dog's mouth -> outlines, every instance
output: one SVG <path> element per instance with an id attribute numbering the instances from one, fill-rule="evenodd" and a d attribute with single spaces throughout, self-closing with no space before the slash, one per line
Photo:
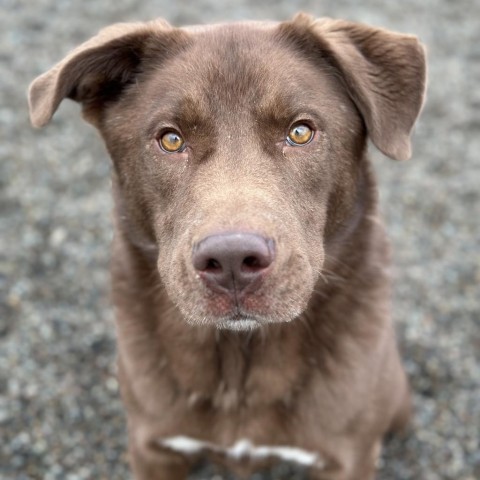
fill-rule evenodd
<path id="1" fill-rule="evenodd" d="M 265 288 L 265 285 L 259 284 L 256 291 L 251 291 L 251 288 L 244 291 L 225 292 L 213 291 L 209 289 L 203 289 L 203 311 L 219 329 L 244 330 L 251 330 L 257 328 L 262 325 L 271 322 L 270 318 L 272 313 L 271 307 L 275 303 L 276 293 L 274 289 L 269 288 Z"/>
<path id="2" fill-rule="evenodd" d="M 220 299 L 214 302 L 210 299 L 201 313 L 197 310 L 194 315 L 189 314 L 185 315 L 187 321 L 192 324 L 211 325 L 215 326 L 219 330 L 229 330 L 239 332 L 246 332 L 258 329 L 262 326 L 272 322 L 269 315 L 264 312 L 252 311 L 248 310 L 241 305 L 229 302 L 224 299 Z"/>
<path id="3" fill-rule="evenodd" d="M 270 324 L 291 321 L 303 312 L 304 304 L 299 302 L 295 305 L 289 301 L 283 303 L 274 292 L 260 291 L 246 295 L 242 295 L 237 298 L 230 296 L 211 292 L 202 298 L 194 313 L 190 311 L 186 318 L 192 324 L 214 325 L 218 330 L 245 331 L 252 331 Z"/>
<path id="4" fill-rule="evenodd" d="M 267 307 L 268 303 L 265 298 L 260 301 L 257 299 L 252 299 L 250 295 L 242 295 L 220 294 L 217 292 L 211 292 L 206 299 L 204 314 L 205 312 L 209 318 L 209 323 L 213 323 L 218 329 L 225 329 L 239 331 L 244 331 L 253 330 L 261 326 L 262 324 L 269 323 L 267 312 Z"/>

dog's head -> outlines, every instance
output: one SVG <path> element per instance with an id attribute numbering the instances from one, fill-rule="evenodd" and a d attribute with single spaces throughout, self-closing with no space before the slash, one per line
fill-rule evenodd
<path id="1" fill-rule="evenodd" d="M 211 323 L 233 329 L 244 329 L 269 322 L 288 321 L 299 315 L 306 306 L 323 268 L 326 244 L 350 227 L 363 186 L 362 167 L 367 135 L 380 150 L 396 160 L 410 157 L 410 132 L 422 106 L 425 82 L 424 50 L 415 38 L 357 24 L 298 15 L 293 21 L 282 23 L 248 23 L 177 29 L 162 21 L 140 24 L 122 24 L 109 27 L 71 53 L 66 59 L 34 81 L 30 89 L 31 119 L 36 127 L 47 123 L 64 97 L 81 102 L 85 118 L 99 128 L 113 160 L 119 228 L 140 250 L 155 257 L 161 279 L 168 294 L 191 323 Z"/>

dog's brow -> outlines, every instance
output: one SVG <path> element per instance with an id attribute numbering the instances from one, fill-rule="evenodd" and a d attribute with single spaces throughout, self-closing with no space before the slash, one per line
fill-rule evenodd
<path id="1" fill-rule="evenodd" d="M 174 117 L 177 122 L 181 123 L 190 128 L 192 128 L 198 125 L 203 125 L 209 123 L 210 115 L 208 115 L 206 105 L 198 97 L 190 96 L 191 95 L 181 98 L 174 107 Z"/>
<path id="2" fill-rule="evenodd" d="M 154 134 L 162 125 L 176 127 L 186 131 L 194 131 L 201 129 L 209 128 L 213 125 L 211 115 L 208 115 L 206 106 L 199 99 L 187 94 L 183 92 L 178 92 L 177 94 L 173 93 L 159 100 L 159 105 L 153 107 L 154 111 L 151 113 L 148 128 L 149 134 Z"/>
<path id="3" fill-rule="evenodd" d="M 272 93 L 264 98 L 254 109 L 257 117 L 269 122 L 280 123 L 284 123 L 289 121 L 295 115 L 298 110 L 293 101 L 289 96 L 281 92 Z"/>

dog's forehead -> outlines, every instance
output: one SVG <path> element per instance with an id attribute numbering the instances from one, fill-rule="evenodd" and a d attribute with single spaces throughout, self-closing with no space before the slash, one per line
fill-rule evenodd
<path id="1" fill-rule="evenodd" d="M 275 35 L 275 22 L 243 22 L 243 23 L 221 24 L 186 28 L 190 35 L 191 43 L 185 51 L 185 62 L 176 62 L 180 68 L 185 68 L 188 72 L 194 69 L 196 76 L 200 81 L 202 74 L 214 80 L 221 76 L 223 81 L 228 81 L 231 77 L 230 73 L 241 74 L 236 77 L 237 83 L 248 78 L 249 74 L 265 74 L 269 70 L 274 70 L 279 73 L 276 63 L 285 52 L 286 48 Z"/>
<path id="2" fill-rule="evenodd" d="M 322 98 L 328 103 L 337 87 L 332 86 L 331 75 L 326 64 L 322 70 L 320 62 L 316 65 L 297 52 L 294 47 L 279 36 L 276 22 L 245 22 L 241 23 L 187 27 L 191 40 L 187 48 L 154 71 L 149 87 L 149 97 L 158 98 L 158 104 L 187 105 L 190 113 L 194 109 L 207 115 L 224 113 L 231 117 L 231 112 L 250 111 L 277 113 L 279 117 L 287 117 L 311 105 L 312 97 Z"/>
<path id="3" fill-rule="evenodd" d="M 195 27 L 187 27 L 192 41 L 191 54 L 197 59 L 196 70 L 201 71 L 203 66 L 207 68 L 214 68 L 221 72 L 234 66 L 234 62 L 239 62 L 236 70 L 244 69 L 248 71 L 255 69 L 274 72 L 277 78 L 281 73 L 278 62 L 284 61 L 286 66 L 291 68 L 296 56 L 292 45 L 279 34 L 278 23 L 274 22 L 238 22 L 240 23 L 223 24 Z"/>

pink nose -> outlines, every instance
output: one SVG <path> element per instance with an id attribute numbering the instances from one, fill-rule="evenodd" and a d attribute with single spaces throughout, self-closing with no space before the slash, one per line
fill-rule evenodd
<path id="1" fill-rule="evenodd" d="M 217 234 L 206 237 L 194 245 L 192 257 L 193 265 L 210 287 L 215 287 L 232 292 L 239 292 L 259 278 L 273 262 L 275 257 L 274 246 L 274 241 L 255 234 L 241 231 Z"/>

